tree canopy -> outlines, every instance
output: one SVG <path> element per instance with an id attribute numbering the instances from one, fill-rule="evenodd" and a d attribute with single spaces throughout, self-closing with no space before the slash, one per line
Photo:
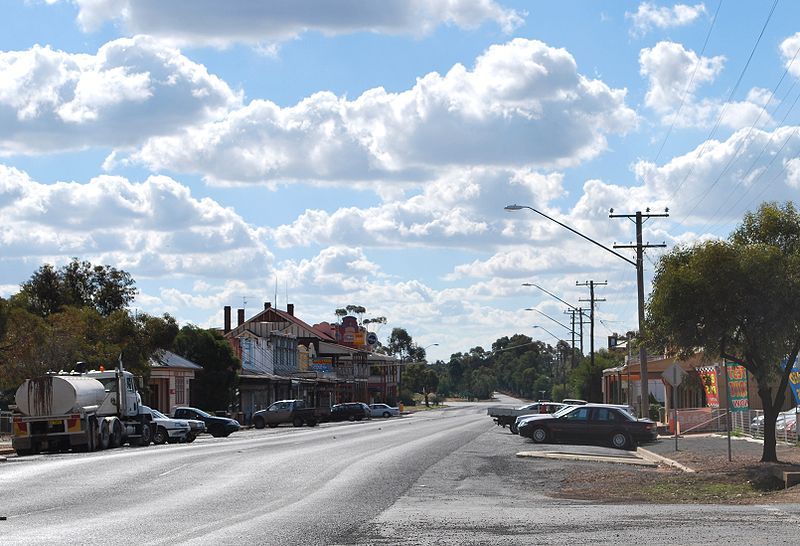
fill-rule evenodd
<path id="1" fill-rule="evenodd" d="M 234 401 L 240 363 L 234 354 L 230 343 L 217 331 L 213 329 L 202 329 L 192 325 L 187 325 L 182 328 L 175 339 L 174 348 L 175 353 L 203 367 L 197 374 L 197 397 L 194 403 L 211 411 L 220 410 L 226 410 Z"/>
<path id="2" fill-rule="evenodd" d="M 43 317 L 61 311 L 67 306 L 92 308 L 105 317 L 116 311 L 124 309 L 132 302 L 137 293 L 134 281 L 129 273 L 106 265 L 96 265 L 73 258 L 71 262 L 56 270 L 51 264 L 42 265 L 27 282 L 22 283 L 20 292 L 14 297 L 17 302 L 31 312 Z"/>
<path id="3" fill-rule="evenodd" d="M 708 241 L 689 247 L 679 247 L 662 257 L 658 264 L 648 305 L 648 328 L 650 343 L 671 353 L 686 357 L 700 349 L 710 358 L 719 357 L 745 367 L 756 380 L 765 416 L 763 462 L 776 462 L 775 424 L 777 415 L 784 403 L 791 365 L 782 368 L 781 361 L 794 362 L 800 348 L 800 250 L 800 216 L 792 204 L 765 203 L 754 213 L 748 213 L 739 227 L 724 241 Z"/>

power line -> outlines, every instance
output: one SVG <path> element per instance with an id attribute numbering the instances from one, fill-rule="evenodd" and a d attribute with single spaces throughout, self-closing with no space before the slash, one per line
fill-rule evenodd
<path id="1" fill-rule="evenodd" d="M 718 128 L 727 107 L 730 103 L 739 86 L 760 42 L 777 5 L 778 0 L 774 0 L 773 4 L 770 10 L 767 18 L 763 25 L 756 41 L 744 66 L 741 71 L 737 80 L 721 110 L 711 131 L 704 142 L 700 151 L 697 155 L 697 160 L 702 156 L 709 142 Z M 684 178 L 673 193 L 673 197 L 677 194 L 693 172 L 697 161 L 694 161 Z M 687 218 L 685 217 L 679 224 L 681 224 Z"/>
<path id="2" fill-rule="evenodd" d="M 684 90 L 678 110 L 673 117 L 672 122 L 661 144 L 654 160 L 654 163 L 657 163 L 663 150 L 668 138 L 672 131 L 676 122 L 679 117 L 685 102 L 686 97 L 692 85 L 700 65 L 719 12 L 722 4 L 722 0 L 719 0 L 717 8 L 707 33 L 700 53 L 693 72 L 687 85 Z"/>

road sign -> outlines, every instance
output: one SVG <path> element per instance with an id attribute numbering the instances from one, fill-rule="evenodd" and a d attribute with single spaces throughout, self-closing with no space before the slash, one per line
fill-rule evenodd
<path id="1" fill-rule="evenodd" d="M 662 374 L 662 378 L 673 387 L 679 386 L 683 379 L 686 373 L 679 364 L 675 363 L 668 367 Z"/>
<path id="2" fill-rule="evenodd" d="M 367 344 L 372 345 L 374 345 L 378 343 L 378 338 L 377 334 L 373 332 L 369 332 L 366 337 Z"/>

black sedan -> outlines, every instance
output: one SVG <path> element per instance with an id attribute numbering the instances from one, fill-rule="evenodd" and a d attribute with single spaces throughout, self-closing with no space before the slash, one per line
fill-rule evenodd
<path id="1" fill-rule="evenodd" d="M 193 419 L 202 421 L 206 424 L 206 429 L 213 437 L 227 437 L 232 433 L 239 430 L 240 426 L 239 422 L 233 419 L 211 415 L 200 409 L 189 407 L 179 407 L 174 410 L 173 417 L 177 419 Z"/>
<path id="2" fill-rule="evenodd" d="M 656 423 L 648 419 L 638 419 L 618 406 L 599 404 L 586 404 L 588 405 L 568 407 L 554 414 L 542 414 L 529 419 L 519 425 L 519 433 L 523 436 L 530 438 L 536 443 L 557 442 L 573 443 L 608 444 L 617 449 L 635 449 L 637 444 L 655 441 L 657 437 Z"/>
<path id="3" fill-rule="evenodd" d="M 350 403 L 344 403 L 333 405 L 330 412 L 330 421 L 342 421 L 344 420 L 357 421 L 371 418 L 371 412 L 369 408 L 366 404 L 358 402 L 354 402 Z"/>

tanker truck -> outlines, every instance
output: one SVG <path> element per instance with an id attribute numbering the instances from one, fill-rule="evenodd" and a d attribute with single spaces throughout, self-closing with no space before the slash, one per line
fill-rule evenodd
<path id="1" fill-rule="evenodd" d="M 120 361 L 118 369 L 107 371 L 103 369 L 84 372 L 84 364 L 79 362 L 74 373 L 58 372 L 27 380 L 17 389 L 12 423 L 12 446 L 20 456 L 34 454 L 44 451 L 58 451 L 71 449 L 75 451 L 92 451 L 121 446 L 125 444 L 147 446 L 152 440 L 155 427 L 150 413 L 141 411 L 141 398 L 136 389 L 135 376 L 124 370 Z"/>

